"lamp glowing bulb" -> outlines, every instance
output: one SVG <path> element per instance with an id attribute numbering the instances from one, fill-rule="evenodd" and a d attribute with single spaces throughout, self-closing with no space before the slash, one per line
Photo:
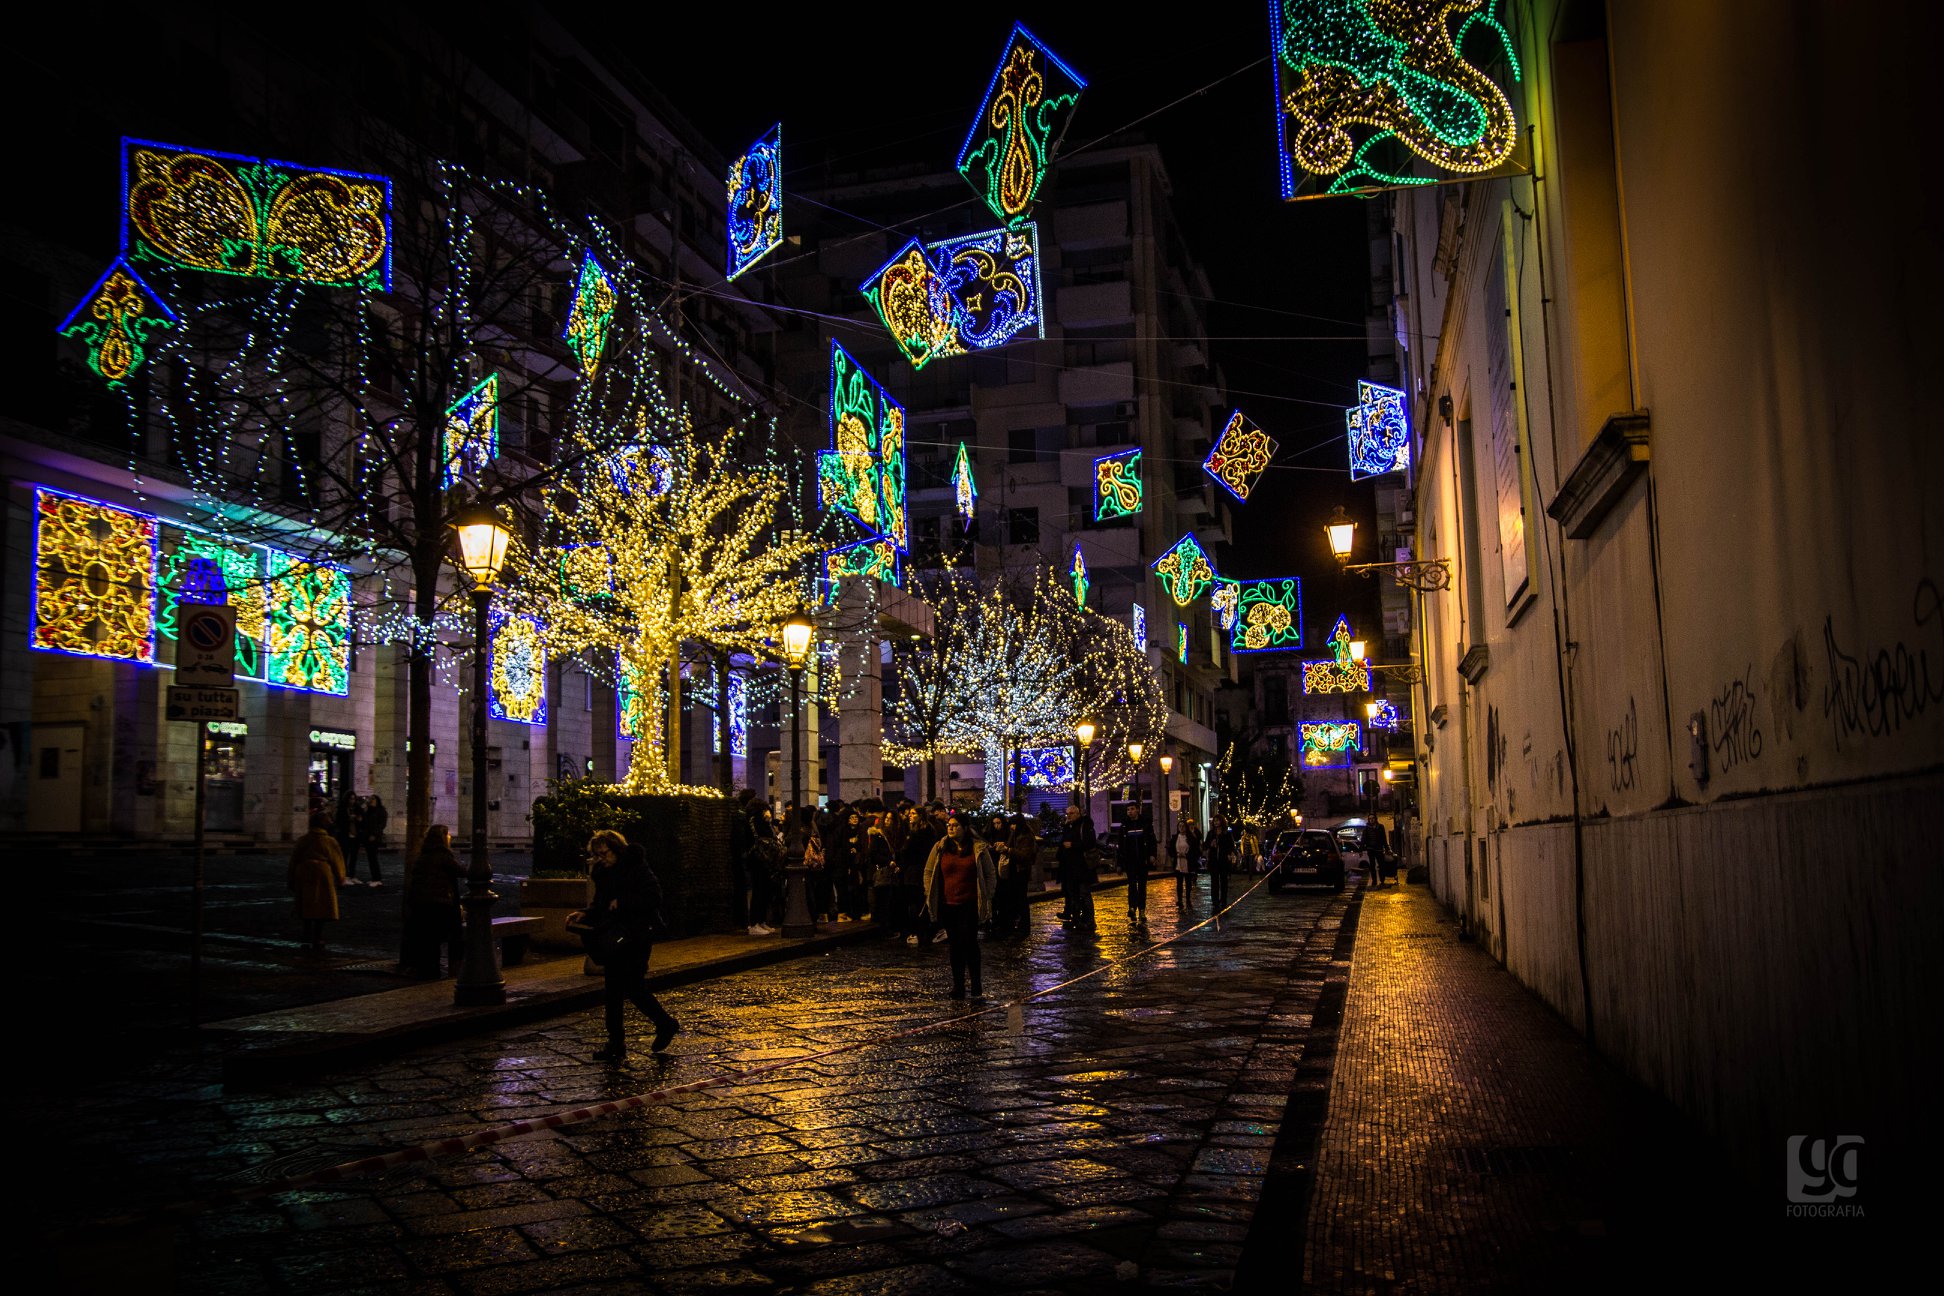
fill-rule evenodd
<path id="1" fill-rule="evenodd" d="M 1326 534 L 1333 556 L 1340 562 L 1346 561 L 1351 553 L 1357 524 L 1346 516 L 1343 507 L 1338 505 L 1325 525 Z"/>

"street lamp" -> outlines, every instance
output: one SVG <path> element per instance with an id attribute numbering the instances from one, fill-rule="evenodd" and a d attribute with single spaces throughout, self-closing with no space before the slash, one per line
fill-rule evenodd
<path id="1" fill-rule="evenodd" d="M 1169 778 L 1174 762 L 1173 755 L 1164 752 L 1158 759 L 1161 775 L 1161 788 L 1159 800 L 1159 817 L 1163 840 L 1167 840 L 1168 821 L 1171 811 L 1171 805 L 1169 795 Z"/>
<path id="2" fill-rule="evenodd" d="M 491 889 L 492 876 L 487 851 L 487 817 L 488 785 L 487 750 L 489 613 L 493 586 L 498 582 L 512 534 L 494 509 L 476 503 L 463 510 L 453 523 L 458 538 L 460 567 L 473 578 L 474 646 L 472 713 L 473 788 L 471 826 L 471 855 L 465 909 L 465 953 L 454 991 L 455 1005 L 470 1006 L 505 1003 L 505 985 L 498 966 L 491 928 L 491 911 L 498 897 Z"/>
<path id="3" fill-rule="evenodd" d="M 1353 564 L 1348 562 L 1353 548 L 1356 524 L 1338 505 L 1324 526 L 1332 554 L 1346 572 L 1353 572 L 1370 579 L 1379 570 L 1391 571 L 1398 585 L 1423 593 L 1448 588 L 1452 579 L 1448 560 Z"/>
<path id="4" fill-rule="evenodd" d="M 1144 751 L 1144 744 L 1138 741 L 1130 741 L 1126 747 L 1126 751 L 1134 767 L 1133 778 L 1133 799 L 1136 813 L 1141 806 L 1140 790 L 1140 767 Z"/>
<path id="5" fill-rule="evenodd" d="M 791 795 L 792 815 L 797 821 L 786 825 L 786 841 L 795 854 L 794 862 L 786 867 L 796 875 L 786 897 L 783 935 L 792 939 L 815 935 L 815 923 L 810 911 L 807 890 L 807 875 L 803 868 L 804 839 L 801 818 L 803 806 L 802 787 L 802 712 L 801 689 L 802 673 L 808 659 L 815 628 L 811 619 L 799 612 L 787 619 L 782 626 L 782 647 L 791 682 Z"/>
<path id="6" fill-rule="evenodd" d="M 1091 823 L 1091 795 L 1090 770 L 1086 763 L 1086 754 L 1095 738 L 1097 727 L 1092 718 L 1083 718 L 1075 725 L 1075 734 L 1080 750 L 1078 760 L 1081 772 L 1083 789 L 1083 803 L 1087 818 Z"/>

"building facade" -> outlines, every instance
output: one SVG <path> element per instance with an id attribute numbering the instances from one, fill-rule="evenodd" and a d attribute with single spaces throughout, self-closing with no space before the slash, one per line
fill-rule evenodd
<path id="1" fill-rule="evenodd" d="M 1776 23 L 1750 5 L 1736 22 L 1710 8 L 1648 0 L 1520 5 L 1518 111 L 1532 146 L 1531 174 L 1394 194 L 1394 337 L 1416 439 L 1415 475 L 1396 512 L 1416 557 L 1448 564 L 1450 587 L 1415 598 L 1417 863 L 1477 940 L 1617 1063 L 1688 1110 L 1756 1175 L 1779 1169 L 1790 1133 L 1898 1130 L 1926 1100 L 1915 1058 L 1936 1055 L 1936 922 L 1944 895 L 1934 844 L 1944 823 L 1943 449 L 1920 425 L 1918 380 L 1940 339 L 1932 302 L 1943 283 L 1932 203 L 1855 201 L 1855 176 L 1896 173 L 1901 146 L 1880 124 L 1920 114 L 1914 58 L 1825 4 Z"/>

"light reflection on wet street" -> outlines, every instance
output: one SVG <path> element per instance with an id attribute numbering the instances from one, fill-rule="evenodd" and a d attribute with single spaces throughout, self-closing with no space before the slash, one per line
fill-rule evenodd
<path id="1" fill-rule="evenodd" d="M 1272 895 L 1261 889 L 1225 922 L 1010 1013 L 1002 1009 L 914 1038 L 885 1042 L 627 1113 L 362 1181 L 204 1212 L 177 1230 L 176 1283 L 190 1291 L 339 1290 L 514 1292 L 562 1289 L 865 1292 L 1025 1289 L 1068 1291 L 1225 1282 L 1241 1247 L 1346 900 L 1330 893 Z M 433 1048 L 307 1084 L 226 1096 L 200 1067 L 110 1081 L 76 1097 L 74 1124 L 55 1167 L 54 1219 L 67 1223 L 208 1191 L 234 1174 L 282 1173 L 789 1058 L 969 1012 L 950 1000 L 945 948 L 881 941 L 686 987 L 664 995 L 684 1026 L 665 1062 L 652 1058 L 638 1017 L 631 1067 L 615 1070 L 588 1060 L 602 1039 L 598 1010 Z M 1100 936 L 1067 935 L 1043 903 L 1024 942 L 985 941 L 986 989 L 994 1004 L 1061 982 L 1146 945 L 1126 929 L 1119 890 L 1099 893 Z M 1152 939 L 1177 930 L 1171 898 L 1152 889 Z"/>

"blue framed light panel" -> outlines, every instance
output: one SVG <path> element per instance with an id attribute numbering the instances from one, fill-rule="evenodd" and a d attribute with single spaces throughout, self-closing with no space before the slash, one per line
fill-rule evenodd
<path id="1" fill-rule="evenodd" d="M 727 180 L 727 279 L 733 280 L 782 243 L 783 193 L 781 183 L 779 122 L 750 146 L 747 152 L 730 164 Z"/>
<path id="2" fill-rule="evenodd" d="M 1403 392 L 1366 381 L 1358 383 L 1359 405 L 1346 411 L 1351 480 L 1407 470 L 1410 460 L 1410 439 Z"/>
<path id="3" fill-rule="evenodd" d="M 1016 23 L 954 166 L 1003 223 L 1014 226 L 1029 217 L 1086 81 L 1020 24 Z"/>

